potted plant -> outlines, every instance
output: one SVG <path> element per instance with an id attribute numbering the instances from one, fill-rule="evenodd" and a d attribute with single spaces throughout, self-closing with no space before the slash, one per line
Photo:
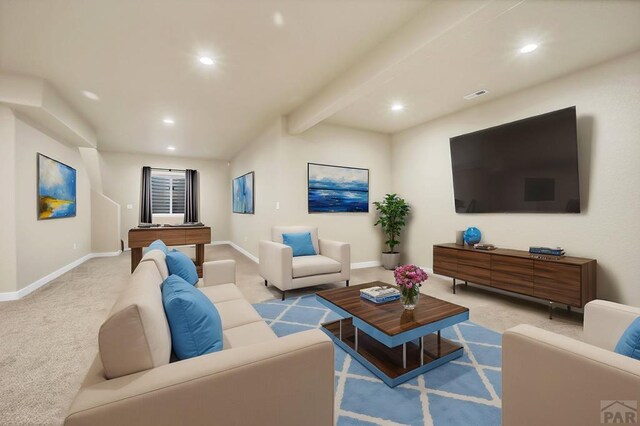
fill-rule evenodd
<path id="1" fill-rule="evenodd" d="M 406 224 L 405 219 L 409 213 L 410 207 L 405 200 L 399 197 L 395 194 L 387 194 L 382 202 L 377 201 L 373 203 L 378 211 L 379 215 L 378 219 L 374 224 L 374 226 L 380 225 L 388 240 L 384 243 L 388 246 L 389 250 L 382 253 L 382 264 L 385 269 L 392 270 L 396 268 L 400 262 L 400 253 L 394 250 L 401 243 L 397 240 L 402 229 Z"/>

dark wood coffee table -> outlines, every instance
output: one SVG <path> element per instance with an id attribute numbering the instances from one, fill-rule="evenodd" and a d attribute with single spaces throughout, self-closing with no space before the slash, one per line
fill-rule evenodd
<path id="1" fill-rule="evenodd" d="M 440 330 L 469 319 L 468 308 L 421 294 L 418 304 L 413 311 L 405 311 L 399 300 L 380 304 L 376 304 L 360 297 L 360 290 L 368 287 L 388 285 L 379 281 L 355 286 L 321 291 L 316 294 L 317 300 L 344 318 L 337 321 L 322 324 L 322 329 L 332 338 L 334 342 L 386 383 L 389 387 L 394 387 L 447 362 L 462 356 L 464 350 L 461 346 L 441 337 Z"/>

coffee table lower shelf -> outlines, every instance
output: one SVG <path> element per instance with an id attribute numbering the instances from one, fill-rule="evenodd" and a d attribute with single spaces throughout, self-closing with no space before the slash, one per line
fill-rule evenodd
<path id="1" fill-rule="evenodd" d="M 406 368 L 403 367 L 403 345 L 392 348 L 387 346 L 360 330 L 358 332 L 358 347 L 356 352 L 356 340 L 355 329 L 350 318 L 342 319 L 342 327 L 339 320 L 323 324 L 321 328 L 339 346 L 382 380 L 390 387 L 394 387 L 463 355 L 463 347 L 439 336 L 439 332 L 430 334 L 423 337 L 423 356 L 421 361 L 419 339 L 406 343 Z"/>

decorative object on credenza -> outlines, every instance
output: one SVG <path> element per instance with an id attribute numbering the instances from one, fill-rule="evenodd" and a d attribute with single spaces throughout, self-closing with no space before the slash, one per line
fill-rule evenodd
<path id="1" fill-rule="evenodd" d="M 252 171 L 234 179 L 232 183 L 233 197 L 232 209 L 233 213 L 248 214 L 254 214 L 255 210 L 254 201 L 255 203 L 254 186 L 254 172 Z"/>
<path id="2" fill-rule="evenodd" d="M 38 192 L 38 220 L 47 219 L 74 217 L 76 216 L 76 170 L 69 166 L 53 159 L 42 154 L 38 153 L 37 158 Z"/>
<path id="3" fill-rule="evenodd" d="M 546 247 L 532 246 L 529 248 L 529 252 L 533 255 L 541 255 L 560 256 L 564 256 L 566 251 L 561 247 Z"/>
<path id="4" fill-rule="evenodd" d="M 399 286 L 401 294 L 400 300 L 406 310 L 413 310 L 418 302 L 420 293 L 419 287 L 428 279 L 428 274 L 420 268 L 411 264 L 398 267 L 394 271 L 394 276 L 396 284 Z"/>
<path id="5" fill-rule="evenodd" d="M 369 211 L 369 170 L 367 169 L 308 163 L 308 213 L 365 213 Z"/>
<path id="6" fill-rule="evenodd" d="M 377 304 L 398 300 L 401 295 L 399 290 L 393 287 L 387 286 L 375 286 L 360 290 L 360 297 L 367 300 L 371 301 Z"/>
<path id="7" fill-rule="evenodd" d="M 473 248 L 477 250 L 482 250 L 489 251 L 494 250 L 497 248 L 492 244 L 485 244 L 477 243 L 473 245 Z"/>
<path id="8" fill-rule="evenodd" d="M 455 244 L 460 246 L 464 246 L 464 232 L 466 231 L 456 231 L 456 240 Z"/>
<path id="9" fill-rule="evenodd" d="M 389 247 L 389 251 L 382 253 L 382 266 L 388 270 L 393 270 L 400 264 L 400 253 L 394 250 L 401 243 L 397 240 L 402 229 L 406 225 L 405 219 L 410 211 L 410 207 L 405 200 L 399 197 L 395 194 L 387 194 L 382 202 L 377 201 L 373 203 L 378 211 L 379 215 L 378 219 L 373 226 L 380 225 L 388 240 L 384 243 Z"/>
<path id="10" fill-rule="evenodd" d="M 480 230 L 478 228 L 474 227 L 469 227 L 464 233 L 464 240 L 467 245 L 471 245 L 479 243 L 481 240 L 482 235 Z"/>

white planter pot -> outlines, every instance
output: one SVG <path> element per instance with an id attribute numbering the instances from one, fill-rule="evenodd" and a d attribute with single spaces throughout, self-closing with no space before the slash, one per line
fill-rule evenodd
<path id="1" fill-rule="evenodd" d="M 389 270 L 393 270 L 400 265 L 400 254 L 399 252 L 387 253 L 383 252 L 382 255 L 382 265 L 385 269 Z"/>

